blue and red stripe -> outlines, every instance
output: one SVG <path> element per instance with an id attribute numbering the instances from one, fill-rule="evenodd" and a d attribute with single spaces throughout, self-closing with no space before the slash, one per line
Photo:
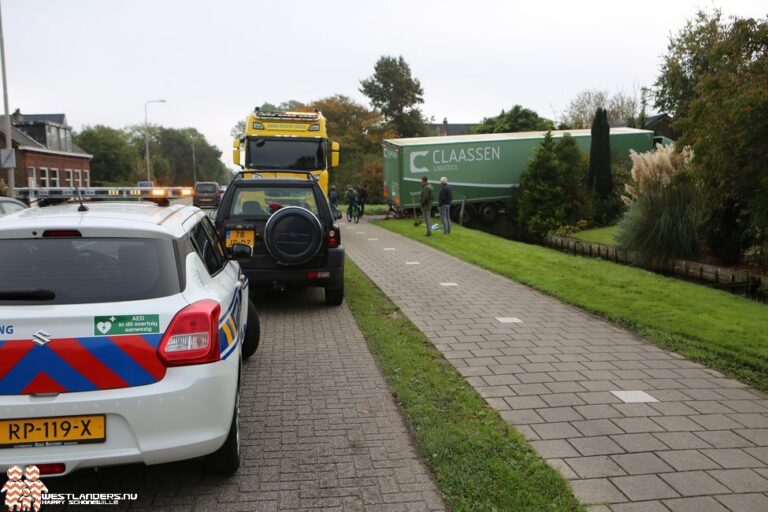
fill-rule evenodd
<path id="1" fill-rule="evenodd" d="M 55 339 L 42 346 L 30 340 L 0 342 L 0 395 L 89 391 L 144 385 L 159 381 L 164 377 L 166 369 L 157 356 L 157 349 L 163 334 Z"/>

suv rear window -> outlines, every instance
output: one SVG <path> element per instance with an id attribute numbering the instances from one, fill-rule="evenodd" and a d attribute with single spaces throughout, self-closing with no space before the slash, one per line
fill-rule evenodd
<path id="1" fill-rule="evenodd" d="M 194 187 L 198 193 L 215 193 L 218 187 L 216 184 L 206 183 L 204 184 L 198 184 Z"/>
<path id="2" fill-rule="evenodd" d="M 237 190 L 231 204 L 230 215 L 235 216 L 258 217 L 266 218 L 282 207 L 291 206 L 297 206 L 305 208 L 315 215 L 320 216 L 313 188 L 302 187 L 245 187 Z"/>
<path id="3" fill-rule="evenodd" d="M 167 296 L 180 292 L 180 281 L 177 269 L 173 244 L 171 240 L 124 238 L 44 238 L 30 239 L 0 240 L 0 305 L 17 304 L 78 304 L 141 300 Z M 22 299 L 24 292 L 43 290 L 53 292 L 53 299 L 32 300 Z M 14 298 L 14 292 L 22 294 Z"/>

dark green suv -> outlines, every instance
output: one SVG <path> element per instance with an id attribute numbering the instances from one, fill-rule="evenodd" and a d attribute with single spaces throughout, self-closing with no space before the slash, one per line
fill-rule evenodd
<path id="1" fill-rule="evenodd" d="M 280 286 L 295 287 L 323 287 L 325 291 L 325 302 L 330 305 L 342 304 L 344 293 L 344 248 L 328 202 L 315 178 L 309 173 L 297 173 L 297 178 L 263 178 L 254 173 L 240 172 L 227 188 L 215 216 L 215 225 L 228 250 L 235 244 L 247 244 L 253 249 L 250 259 L 239 259 L 242 270 L 249 280 L 251 289 Z"/>

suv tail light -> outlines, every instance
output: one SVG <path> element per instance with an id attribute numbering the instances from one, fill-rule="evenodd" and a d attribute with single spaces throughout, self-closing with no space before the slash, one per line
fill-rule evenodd
<path id="1" fill-rule="evenodd" d="M 166 366 L 180 366 L 210 363 L 220 360 L 220 354 L 218 330 L 220 311 L 220 305 L 214 300 L 202 300 L 189 305 L 176 314 L 165 333 L 158 349 L 158 353 L 160 358 Z"/>
<path id="2" fill-rule="evenodd" d="M 333 225 L 332 227 L 328 229 L 326 234 L 327 248 L 335 248 L 339 246 L 341 241 L 340 240 L 340 232 L 337 225 Z"/>

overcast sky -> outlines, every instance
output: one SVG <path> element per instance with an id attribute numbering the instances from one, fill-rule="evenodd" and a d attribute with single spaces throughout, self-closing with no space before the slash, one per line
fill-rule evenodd
<path id="1" fill-rule="evenodd" d="M 364 1 L 64 0 L 1 0 L 11 110 L 21 108 L 22 113 L 65 113 L 70 124 L 79 130 L 85 125 L 103 124 L 119 128 L 144 121 L 144 101 L 162 98 L 168 103 L 149 105 L 149 122 L 175 127 L 195 127 L 224 152 L 222 159 L 231 168 L 229 129 L 257 104 L 295 99 L 305 102 L 338 93 L 368 103 L 358 91 L 359 81 L 371 75 L 375 61 L 382 55 L 403 55 L 425 90 L 423 112 L 439 121 L 477 122 L 517 103 L 555 119 L 577 92 L 589 88 L 631 91 L 653 84 L 671 32 L 677 32 L 698 8 L 722 7 L 727 15 L 763 17 L 768 13 L 765 0 L 693 1 L 684 0 L 600 1 L 452 1 L 391 0 L 375 2 Z"/>

